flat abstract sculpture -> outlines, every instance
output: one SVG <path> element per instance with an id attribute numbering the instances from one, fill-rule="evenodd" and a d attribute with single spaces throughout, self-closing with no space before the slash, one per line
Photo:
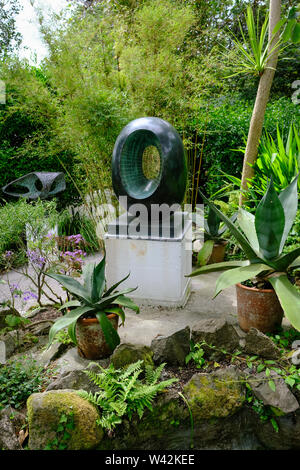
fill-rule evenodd
<path id="1" fill-rule="evenodd" d="M 153 204 L 180 204 L 184 197 L 187 179 L 187 167 L 183 143 L 177 131 L 167 122 L 159 118 L 151 117 L 146 117 L 134 120 L 124 127 L 117 139 L 114 147 L 112 161 L 112 179 L 113 187 L 117 197 L 127 196 L 127 210 L 132 204 L 143 203 L 148 209 Z"/>
<path id="2" fill-rule="evenodd" d="M 34 200 L 39 198 L 44 199 L 50 196 L 53 196 L 62 191 L 65 190 L 66 186 L 64 175 L 62 172 L 32 172 L 17 179 L 11 182 L 2 188 L 2 191 L 6 194 L 17 197 L 22 197 Z"/>

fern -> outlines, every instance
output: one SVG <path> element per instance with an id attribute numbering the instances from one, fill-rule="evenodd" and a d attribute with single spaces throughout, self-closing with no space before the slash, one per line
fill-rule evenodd
<path id="1" fill-rule="evenodd" d="M 95 394 L 81 390 L 77 392 L 80 396 L 99 408 L 101 418 L 96 422 L 106 429 L 110 430 L 114 429 L 117 425 L 122 423 L 122 418 L 126 416 L 131 419 L 135 413 L 141 419 L 146 409 L 152 410 L 152 404 L 157 394 L 174 383 L 177 379 L 170 379 L 159 382 L 165 363 L 155 369 L 151 366 L 145 365 L 145 377 L 143 381 L 139 378 L 143 370 L 143 361 L 141 360 L 131 364 L 125 369 L 115 369 L 112 363 L 106 370 L 99 365 L 100 372 L 88 371 L 84 371 L 92 382 L 100 388 Z"/>

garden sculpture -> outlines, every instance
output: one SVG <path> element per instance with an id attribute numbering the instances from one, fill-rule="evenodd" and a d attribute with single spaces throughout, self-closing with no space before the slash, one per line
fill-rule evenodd
<path id="1" fill-rule="evenodd" d="M 17 179 L 11 182 L 2 188 L 3 192 L 6 194 L 17 197 L 22 197 L 33 200 L 40 198 L 41 199 L 45 199 L 50 196 L 53 196 L 60 192 L 65 190 L 66 186 L 64 175 L 62 172 L 32 172 Z"/>

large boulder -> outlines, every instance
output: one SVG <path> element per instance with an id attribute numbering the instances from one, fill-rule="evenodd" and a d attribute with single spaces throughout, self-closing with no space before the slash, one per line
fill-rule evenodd
<path id="1" fill-rule="evenodd" d="M 281 356 L 279 348 L 275 344 L 270 338 L 263 333 L 258 330 L 252 327 L 247 334 L 244 339 L 244 352 L 248 354 L 257 355 L 263 357 L 267 359 L 277 359 Z"/>
<path id="2" fill-rule="evenodd" d="M 55 390 L 47 392 L 32 394 L 27 401 L 29 432 L 29 448 L 33 450 L 43 450 L 56 439 L 59 441 L 58 433 L 62 416 L 72 420 L 73 427 L 67 430 L 69 437 L 65 443 L 68 450 L 86 450 L 95 448 L 100 442 L 103 437 L 103 430 L 95 421 L 99 418 L 99 414 L 96 408 L 86 400 L 82 398 L 75 392 L 71 390 Z"/>
<path id="3" fill-rule="evenodd" d="M 99 391 L 99 387 L 92 382 L 84 370 L 75 370 L 66 372 L 57 377 L 54 381 L 49 384 L 46 391 L 55 390 L 71 389 L 74 390 L 84 390 L 88 392 L 94 393 Z M 99 373 L 100 371 L 96 364 L 91 366 L 88 370 L 92 370 L 94 372 Z"/>
<path id="4" fill-rule="evenodd" d="M 181 330 L 180 330 L 169 336 L 163 336 L 153 339 L 151 344 L 151 348 L 154 354 L 153 359 L 156 364 L 165 363 L 172 366 L 181 366 L 185 364 L 185 359 L 188 354 L 190 350 L 190 329 L 187 325 L 187 327 Z"/>
<path id="5" fill-rule="evenodd" d="M 196 373 L 183 388 L 183 394 L 187 399 L 191 407 L 193 416 L 199 419 L 224 418 L 232 415 L 238 411 L 242 406 L 245 400 L 245 391 L 242 385 L 240 374 L 233 366 L 210 373 Z"/>
<path id="6" fill-rule="evenodd" d="M 137 362 L 139 360 L 143 360 L 145 365 L 153 365 L 153 352 L 148 346 L 136 344 L 124 343 L 118 346 L 114 351 L 111 357 L 111 361 L 116 369 L 120 369 L 129 365 L 129 364 Z"/>
<path id="7" fill-rule="evenodd" d="M 216 350 L 212 349 L 207 346 L 203 346 L 207 356 L 216 359 L 222 355 L 222 352 L 218 351 L 222 349 L 231 352 L 239 348 L 239 344 L 240 338 L 234 326 L 226 322 L 226 320 L 219 318 L 211 318 L 207 319 L 203 319 L 193 326 L 191 334 L 191 339 L 193 343 L 198 343 L 205 342 L 210 345 L 215 346 Z"/>

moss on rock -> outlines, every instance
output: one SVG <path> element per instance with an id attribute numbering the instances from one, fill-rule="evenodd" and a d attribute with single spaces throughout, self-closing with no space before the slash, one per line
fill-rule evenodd
<path id="1" fill-rule="evenodd" d="M 35 450 L 43 450 L 57 435 L 57 431 L 62 414 L 68 416 L 73 414 L 74 425 L 74 429 L 68 430 L 70 437 L 66 443 L 68 450 L 83 450 L 95 448 L 100 442 L 103 437 L 103 429 L 97 425 L 96 421 L 99 417 L 99 413 L 95 407 L 87 401 L 80 397 L 73 390 L 56 390 L 47 392 L 32 394 L 28 399 L 27 403 L 29 430 L 29 448 Z"/>
<path id="2" fill-rule="evenodd" d="M 228 368 L 209 374 L 198 373 L 193 376 L 183 389 L 184 394 L 188 400 L 191 407 L 194 419 L 224 418 L 232 415 L 242 407 L 245 399 L 245 392 L 240 381 L 240 378 L 234 368 L 228 367 Z"/>
<path id="3" fill-rule="evenodd" d="M 153 351 L 149 347 L 142 345 L 136 345 L 128 343 L 125 343 L 118 346 L 115 350 L 111 358 L 111 361 L 116 369 L 119 369 L 127 366 L 140 360 L 144 360 L 144 365 L 153 365 Z"/>

